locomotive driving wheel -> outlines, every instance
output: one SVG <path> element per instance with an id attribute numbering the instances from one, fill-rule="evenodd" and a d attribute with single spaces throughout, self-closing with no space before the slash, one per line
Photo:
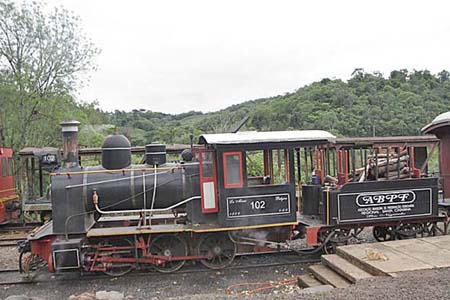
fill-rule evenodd
<path id="1" fill-rule="evenodd" d="M 237 250 L 237 246 L 230 238 L 228 234 L 224 233 L 211 233 L 201 239 L 198 245 L 198 254 L 207 258 L 200 259 L 200 262 L 205 266 L 211 269 L 222 269 L 231 264 L 234 259 Z"/>
<path id="2" fill-rule="evenodd" d="M 134 258 L 134 249 L 133 245 L 131 241 L 127 239 L 114 239 L 112 240 L 107 240 L 104 246 L 110 248 L 117 247 L 117 250 L 108 251 L 103 252 L 105 253 L 100 252 L 99 256 L 107 255 L 113 258 Z M 133 263 L 125 262 L 111 262 L 106 264 L 106 271 L 102 271 L 107 275 L 115 277 L 123 276 L 133 270 Z"/>
<path id="3" fill-rule="evenodd" d="M 149 247 L 149 254 L 156 256 L 161 256 L 169 258 L 183 257 L 188 255 L 188 248 L 186 243 L 184 239 L 176 235 L 160 235 L 153 239 Z M 169 273 L 174 272 L 178 270 L 185 264 L 185 260 L 169 260 L 153 266 L 157 271 L 164 273 Z"/>

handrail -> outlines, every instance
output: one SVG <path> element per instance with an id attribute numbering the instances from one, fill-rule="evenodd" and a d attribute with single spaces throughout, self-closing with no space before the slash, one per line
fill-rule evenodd
<path id="1" fill-rule="evenodd" d="M 166 167 L 162 168 L 158 167 L 144 168 L 124 169 L 110 170 L 102 170 L 82 171 L 67 172 L 57 173 L 50 173 L 50 176 L 60 176 L 67 175 L 65 176 L 76 175 L 85 174 L 106 173 L 123 173 L 128 172 L 139 171 L 160 170 L 168 170 L 179 169 L 183 169 L 184 167 L 180 165 L 178 165 L 174 167 Z"/>
<path id="2" fill-rule="evenodd" d="M 129 213 L 147 213 L 162 212 L 171 210 L 195 199 L 201 199 L 201 196 L 194 196 L 181 201 L 171 206 L 165 208 L 155 209 L 140 209 L 130 210 L 108 211 L 104 211 L 99 208 L 98 203 L 98 196 L 95 191 L 93 197 L 93 202 L 97 211 L 98 212 L 102 214 L 108 214 Z"/>

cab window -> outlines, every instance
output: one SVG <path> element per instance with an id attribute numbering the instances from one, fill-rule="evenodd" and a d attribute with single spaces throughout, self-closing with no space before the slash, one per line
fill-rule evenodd
<path id="1" fill-rule="evenodd" d="M 242 152 L 226 152 L 223 154 L 224 176 L 224 184 L 225 188 L 238 188 L 243 186 L 242 158 Z"/>
<path id="2" fill-rule="evenodd" d="M 6 158 L 4 157 L 2 157 L 1 164 L 1 176 L 3 176 L 3 177 L 7 175 L 7 171 Z"/>
<path id="3" fill-rule="evenodd" d="M 245 151 L 246 159 L 247 182 L 248 186 L 250 186 L 266 184 L 270 184 L 271 182 L 270 172 L 266 166 L 265 160 L 267 160 L 267 156 L 265 151 L 261 150 L 255 151 Z"/>
<path id="4" fill-rule="evenodd" d="M 288 150 L 284 149 L 276 149 L 270 150 L 249 151 L 245 151 L 246 158 L 247 184 L 248 186 L 263 185 L 276 185 L 289 183 L 289 171 Z"/>
<path id="5" fill-rule="evenodd" d="M 8 158 L 8 176 L 13 176 L 13 160 L 12 158 Z"/>
<path id="6" fill-rule="evenodd" d="M 206 178 L 213 178 L 214 169 L 213 162 L 213 153 L 211 152 L 203 152 L 201 153 L 202 157 L 202 176 Z"/>
<path id="7" fill-rule="evenodd" d="M 273 178 L 272 182 L 275 184 L 285 184 L 289 182 L 288 175 L 288 159 L 287 150 L 278 149 L 276 150 L 272 150 L 272 164 Z"/>

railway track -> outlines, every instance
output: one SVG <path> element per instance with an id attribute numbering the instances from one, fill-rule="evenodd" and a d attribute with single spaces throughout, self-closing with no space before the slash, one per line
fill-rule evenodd
<path id="1" fill-rule="evenodd" d="M 315 263 L 320 261 L 320 255 L 310 255 L 303 257 L 293 253 L 276 253 L 274 254 L 256 254 L 252 257 L 244 256 L 239 258 L 230 266 L 224 269 L 219 270 L 209 269 L 198 264 L 184 267 L 184 268 L 173 273 L 162 273 L 152 270 L 137 270 L 124 276 L 131 278 L 145 276 L 165 276 L 181 274 L 221 272 L 232 270 L 241 270 L 262 268 L 275 267 L 289 265 L 298 265 Z M 44 282 L 54 280 L 58 281 L 87 280 L 100 280 L 104 279 L 109 280 L 113 277 L 102 274 L 91 274 L 69 273 L 55 276 L 45 270 L 40 271 L 38 275 L 31 278 L 27 278 L 16 269 L 7 269 L 5 270 L 0 270 L 0 285 L 9 285 L 26 284 Z M 264 262 L 270 257 L 271 263 Z"/>
<path id="2" fill-rule="evenodd" d="M 11 223 L 0 227 L 0 248 L 4 247 L 8 247 L 17 246 L 17 243 L 26 239 L 27 234 L 38 226 L 40 224 L 29 224 L 25 225 L 17 223 Z"/>
<path id="3" fill-rule="evenodd" d="M 26 239 L 26 236 L 22 236 L 18 237 L 0 237 L 0 248 L 3 247 L 8 247 L 17 246 L 18 242 L 22 241 Z"/>
<path id="4" fill-rule="evenodd" d="M 28 232 L 32 230 L 41 225 L 42 224 L 28 224 L 26 225 L 18 223 L 11 223 L 0 227 L 0 235 L 1 233 L 18 232 Z"/>

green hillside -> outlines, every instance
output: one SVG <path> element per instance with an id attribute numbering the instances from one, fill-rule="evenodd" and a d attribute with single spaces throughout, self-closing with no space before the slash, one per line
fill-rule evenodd
<path id="1" fill-rule="evenodd" d="M 61 146 L 59 122 L 68 119 L 76 119 L 82 122 L 79 138 L 81 145 L 91 147 L 100 146 L 105 136 L 115 132 L 125 134 L 131 141 L 133 145 L 142 145 L 156 141 L 164 143 L 189 143 L 192 134 L 195 142 L 201 133 L 230 132 L 244 117 L 249 116 L 249 120 L 242 130 L 261 130 L 320 129 L 329 131 L 338 136 L 369 136 L 414 135 L 420 134 L 420 129 L 440 113 L 450 110 L 450 73 L 446 71 L 435 74 L 425 71 L 411 71 L 403 70 L 393 71 L 385 77 L 378 73 L 367 73 L 362 70 L 356 70 L 348 81 L 326 78 L 303 87 L 294 92 L 269 98 L 247 101 L 216 112 L 208 113 L 193 111 L 175 115 L 137 109 L 130 112 L 119 111 L 111 112 L 102 111 L 97 104 L 77 103 L 70 95 L 52 94 L 38 101 L 31 98 L 17 109 L 17 102 L 20 94 L 9 85 L 0 83 L 0 96 L 2 103 L 0 110 L 0 138 L 5 145 L 12 146 L 16 152 L 26 146 Z"/>
<path id="2" fill-rule="evenodd" d="M 170 143 L 188 143 L 190 133 L 197 137 L 200 133 L 225 132 L 232 130 L 247 114 L 250 118 L 243 130 L 323 129 L 340 136 L 367 136 L 412 135 L 420 134 L 420 128 L 429 122 L 438 114 L 450 110 L 450 72 L 444 71 L 434 75 L 427 71 L 412 71 L 404 70 L 392 71 L 386 78 L 379 73 L 367 73 L 357 68 L 347 82 L 337 79 L 326 78 L 303 87 L 294 92 L 274 97 L 254 100 L 232 106 L 220 111 L 205 114 L 193 111 L 177 115 L 173 115 L 141 110 L 135 110 L 129 113 L 118 111 L 108 114 L 110 123 L 116 126 L 116 130 L 125 134 L 131 138 L 133 144 L 143 144 L 155 141 Z"/>

